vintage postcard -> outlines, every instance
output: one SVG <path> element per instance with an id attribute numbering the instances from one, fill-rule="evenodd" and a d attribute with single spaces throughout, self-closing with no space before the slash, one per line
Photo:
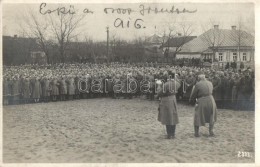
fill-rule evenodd
<path id="1" fill-rule="evenodd" d="M 90 2 L 76 1 L 52 1 L 1 1 L 2 68 L 1 73 L 2 162 L 0 166 L 121 166 L 184 166 L 188 165 L 209 166 L 258 166 L 257 156 L 259 119 L 257 120 L 257 70 L 259 66 L 257 54 L 258 37 L 256 17 L 259 10 L 259 1 L 193 1 L 94 1 Z"/>

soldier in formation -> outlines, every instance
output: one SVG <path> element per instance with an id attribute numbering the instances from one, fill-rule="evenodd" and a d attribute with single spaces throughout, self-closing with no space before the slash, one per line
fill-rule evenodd
<path id="1" fill-rule="evenodd" d="M 250 68 L 240 72 L 231 69 L 225 70 L 216 70 L 203 68 L 170 66 L 165 65 L 161 66 L 152 64 L 125 64 L 121 63 L 99 64 L 93 64 L 89 63 L 85 64 L 62 64 L 48 65 L 48 67 L 31 65 L 11 66 L 4 66 L 3 85 L 3 105 L 30 103 L 70 100 L 102 97 L 121 98 L 130 98 L 144 96 L 148 99 L 154 100 L 157 80 L 165 79 L 163 73 L 166 71 L 174 71 L 175 79 L 180 81 L 180 87 L 176 96 L 178 101 L 188 102 L 193 87 L 197 81 L 197 72 L 203 72 L 208 80 L 212 82 L 213 88 L 212 94 L 216 102 L 218 108 L 224 108 L 238 110 L 254 110 L 254 72 Z M 141 84 L 142 82 L 146 84 L 146 88 Z M 129 82 L 134 80 L 136 82 Z M 142 91 L 146 89 L 149 91 Z"/>

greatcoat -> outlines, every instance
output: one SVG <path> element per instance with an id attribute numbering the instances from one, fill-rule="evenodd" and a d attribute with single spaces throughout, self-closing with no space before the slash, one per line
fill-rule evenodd
<path id="1" fill-rule="evenodd" d="M 197 126 L 205 126 L 205 123 L 208 123 L 212 125 L 216 122 L 217 118 L 217 107 L 214 99 L 212 95 L 213 90 L 213 86 L 211 82 L 205 79 L 196 83 L 193 90 L 192 89 L 191 99 L 193 99 L 197 98 L 197 102 L 195 108 L 194 121 L 194 125 Z"/>
<path id="2" fill-rule="evenodd" d="M 76 86 L 74 80 L 74 78 L 70 78 L 68 81 L 68 95 L 74 95 L 75 94 Z"/>
<path id="3" fill-rule="evenodd" d="M 164 125 L 175 125 L 179 123 L 179 121 L 177 109 L 177 102 L 175 94 L 176 96 L 177 91 L 180 87 L 181 86 L 179 82 L 172 80 L 171 81 L 167 81 L 159 90 L 158 93 L 158 97 L 162 98 L 160 100 L 158 117 L 158 121 L 162 123 Z"/>
<path id="4" fill-rule="evenodd" d="M 39 99 L 41 97 L 42 93 L 41 84 L 39 80 L 38 79 L 34 79 L 33 81 L 32 79 L 32 98 L 35 99 Z"/>

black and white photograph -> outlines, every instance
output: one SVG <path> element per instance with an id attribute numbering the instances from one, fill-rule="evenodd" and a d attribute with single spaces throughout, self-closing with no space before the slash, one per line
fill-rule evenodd
<path id="1" fill-rule="evenodd" d="M 107 164 L 111 166 L 136 164 L 140 166 L 151 163 L 161 166 L 168 164 L 220 164 L 257 166 L 257 137 L 256 133 L 257 89 L 256 76 L 258 67 L 257 60 L 257 36 L 255 19 L 259 8 L 257 1 L 210 1 L 206 2 L 176 1 L 99 1 L 95 2 L 49 1 L 1 1 L 1 42 L 2 58 L 1 83 L 2 159 L 1 165 L 26 165 L 62 164 Z"/>

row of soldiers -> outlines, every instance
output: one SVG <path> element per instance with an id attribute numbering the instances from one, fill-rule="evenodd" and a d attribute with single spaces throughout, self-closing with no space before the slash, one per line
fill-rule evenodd
<path id="1" fill-rule="evenodd" d="M 197 73 L 203 71 L 206 75 L 207 79 L 213 83 L 214 88 L 213 95 L 216 101 L 218 108 L 222 108 L 242 110 L 254 110 L 254 72 L 250 69 L 245 70 L 237 73 L 231 69 L 222 71 L 203 68 L 181 67 L 172 67 L 168 66 L 162 67 L 143 67 L 132 65 L 114 63 L 116 64 L 70 64 L 35 68 L 35 66 L 14 66 L 4 67 L 3 86 L 3 95 L 4 105 L 14 104 L 31 103 L 80 99 L 102 97 L 121 98 L 119 97 L 130 98 L 136 96 L 145 95 L 148 99 L 153 100 L 156 93 L 156 80 L 167 80 L 167 78 L 163 78 L 163 73 L 170 70 L 175 74 L 174 79 L 182 84 L 177 94 L 177 100 L 185 103 L 189 100 L 192 89 L 197 81 Z"/>
<path id="2" fill-rule="evenodd" d="M 232 109 L 239 110 L 254 110 L 255 98 L 254 72 L 250 69 L 246 69 L 239 73 L 219 71 L 217 72 L 214 71 L 207 74 L 206 75 L 207 80 L 211 81 L 213 85 L 213 96 L 216 102 L 218 108 Z M 196 82 L 195 76 L 191 73 L 187 77 L 182 78 L 182 85 L 181 89 L 185 88 L 186 92 L 179 91 L 177 95 L 177 99 L 182 99 L 183 97 L 185 102 L 190 96 L 193 86 Z"/>

